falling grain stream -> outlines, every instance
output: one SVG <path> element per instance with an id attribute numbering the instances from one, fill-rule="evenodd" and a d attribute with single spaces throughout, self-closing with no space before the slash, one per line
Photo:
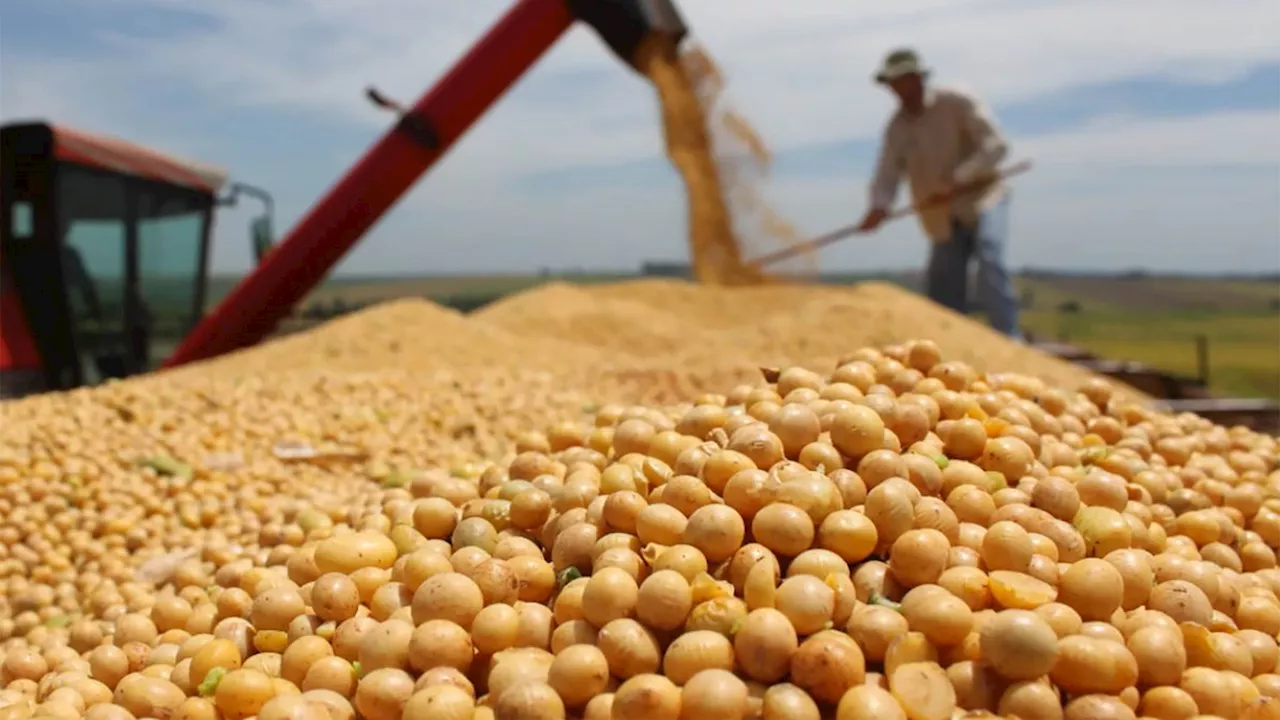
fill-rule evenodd
<path id="1" fill-rule="evenodd" d="M 702 284 L 731 285 L 757 284 L 769 279 L 748 264 L 752 257 L 803 241 L 801 234 L 765 199 L 763 189 L 772 155 L 751 124 L 724 101 L 724 79 L 714 61 L 699 47 L 678 50 L 667 38 L 653 37 L 640 48 L 637 64 L 655 87 L 660 105 L 666 154 L 681 177 L 687 193 L 690 257 L 695 279 Z M 781 270 L 794 279 L 816 273 L 814 253 L 803 254 Z"/>

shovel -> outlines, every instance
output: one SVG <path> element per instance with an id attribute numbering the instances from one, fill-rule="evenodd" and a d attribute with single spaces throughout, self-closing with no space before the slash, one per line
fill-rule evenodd
<path id="1" fill-rule="evenodd" d="M 958 186 L 953 190 L 951 197 L 932 201 L 923 201 L 894 210 L 887 215 L 884 222 L 890 221 L 913 215 L 927 209 L 950 202 L 954 197 L 966 195 L 978 191 L 995 182 L 1026 172 L 1031 169 L 1032 164 L 1030 160 L 1023 160 L 996 172 L 993 176 L 984 177 Z M 746 262 L 747 266 L 758 270 L 804 253 L 811 252 L 849 237 L 867 232 L 860 229 L 858 224 L 851 224 L 810 240 L 796 244 Z"/>

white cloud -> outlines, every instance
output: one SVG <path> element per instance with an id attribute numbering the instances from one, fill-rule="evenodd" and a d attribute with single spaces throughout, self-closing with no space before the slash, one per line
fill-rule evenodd
<path id="1" fill-rule="evenodd" d="M 1070 131 L 1034 138 L 1022 146 L 1032 156 L 1049 158 L 1057 166 L 1127 165 L 1132 166 L 1175 166 L 1232 165 L 1266 167 L 1280 167 L 1280 111 L 1253 111 L 1249 112 L 1226 112 L 1211 115 L 1162 119 L 1104 118 Z"/>
<path id="2" fill-rule="evenodd" d="M 95 60 L 61 57 L 55 55 L 28 57 L 16 54 L 3 47 L 0 51 L 0 122 L 46 120 L 142 142 L 150 147 L 183 157 L 202 158 L 214 153 L 218 143 L 213 139 L 185 132 L 166 120 L 165 115 L 170 108 L 149 106 L 142 98 L 148 97 L 146 69 L 135 66 L 134 61 L 109 58 Z"/>
<path id="3" fill-rule="evenodd" d="M 883 4 L 814 0 L 782 6 L 775 0 L 684 0 L 680 5 L 696 35 L 724 67 L 733 99 L 775 148 L 878 133 L 891 102 L 869 79 L 877 60 L 892 46 L 911 43 L 922 51 L 944 81 L 963 81 L 997 104 L 1024 101 L 1080 85 L 1155 73 L 1202 82 L 1227 80 L 1260 63 L 1280 60 L 1280 5 L 1271 0 L 1074 0 L 914 0 Z M 505 1 L 425 2 L 421 0 L 117 0 L 120 6 L 178 9 L 209 15 L 216 29 L 169 39 L 117 37 L 117 53 L 91 60 L 6 56 L 0 115 L 44 114 L 199 157 L 219 145 L 215 138 L 186 136 L 166 122 L 166 108 L 142 105 L 154 80 L 182 81 L 235 114 L 237 108 L 295 112 L 355 124 L 372 139 L 390 120 L 369 108 L 360 91 L 371 82 L 407 102 L 435 80 L 510 4 Z M 645 189 L 596 188 L 530 197 L 500 185 L 515 173 L 659 157 L 661 137 L 653 91 L 611 57 L 589 29 L 576 28 L 470 133 L 352 257 L 350 268 L 482 268 L 499 258 L 512 269 L 540 263 L 628 266 L 640 258 L 683 252 L 683 198 L 675 181 Z M 1078 197 L 1080 181 L 1121 166 L 1280 165 L 1275 113 L 1236 113 L 1175 120 L 1110 118 L 1051 137 L 1017 138 L 1019 150 L 1035 158 L 1039 167 L 1019 184 L 1018 233 L 1036 237 L 1011 249 L 1016 259 L 1048 263 L 1205 262 L 1196 233 L 1214 233 L 1211 201 L 1252 196 L 1256 203 L 1233 208 L 1230 221 L 1242 249 L 1280 242 L 1275 180 L 1191 176 L 1175 190 L 1198 199 L 1189 202 L 1139 186 L 1111 187 L 1107 195 Z M 847 177 L 777 183 L 772 196 L 808 231 L 817 231 L 852 220 L 862 209 L 864 168 L 851 168 Z M 827 257 L 835 265 L 872 267 L 918 262 L 924 246 L 909 221 L 879 237 L 833 250 Z M 275 187 L 285 226 L 328 182 L 305 177 L 294 187 Z M 222 223 L 219 265 L 241 265 L 247 257 L 240 220 Z M 217 160 L 249 175 L 285 161 L 223 146 Z M 1183 219 L 1160 224 L 1161 252 L 1125 238 L 1145 232 L 1134 207 Z M 324 170 L 335 178 L 355 156 L 322 149 Z M 607 78 L 587 93 L 564 94 L 565 83 L 585 75 Z M 1087 237 L 1119 240 L 1086 249 L 1071 223 L 1089 227 Z"/>
<path id="4" fill-rule="evenodd" d="M 1258 62 L 1280 59 L 1280 6 L 1270 0 L 1078 0 L 1068 3 L 1046 0 L 906 0 L 894 3 L 849 3 L 842 0 L 808 0 L 782 11 L 776 0 L 687 0 L 679 3 L 697 39 L 705 43 L 727 71 L 734 99 L 777 148 L 876 132 L 891 104 L 869 79 L 876 62 L 889 47 L 907 43 L 919 47 L 943 78 L 964 81 L 995 102 L 1017 101 L 1080 85 L 1157 72 L 1192 79 L 1229 77 Z M 511 4 L 500 0 L 472 0 L 462 3 L 380 0 L 373 11 L 368 0 L 219 0 L 122 0 L 132 6 L 171 8 L 208 15 L 218 29 L 166 39 L 118 38 L 119 57 L 93 65 L 109 85 L 143 87 L 148 77 L 167 76 L 200 86 L 229 103 L 321 111 L 381 129 L 388 119 L 367 107 L 360 90 L 373 82 L 408 101 L 432 82 Z M 654 156 L 659 139 L 652 91 L 614 60 L 590 30 L 577 26 L 548 55 L 513 94 L 499 104 L 457 151 L 475 174 Z M 538 90 L 588 70 L 613 78 L 592 96 L 552 105 L 539 101 Z M 637 119 L 619 129 L 617 118 Z"/>

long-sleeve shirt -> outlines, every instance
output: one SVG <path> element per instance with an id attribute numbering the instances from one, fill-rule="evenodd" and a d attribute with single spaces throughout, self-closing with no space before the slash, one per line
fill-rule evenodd
<path id="1" fill-rule="evenodd" d="M 919 202 L 945 189 L 952 188 L 993 173 L 1008 153 L 1009 146 L 992 115 L 982 102 L 968 93 L 944 87 L 930 87 L 926 92 L 925 106 L 921 113 L 912 115 L 900 109 L 891 119 L 884 132 L 881 150 L 870 192 L 870 205 L 875 208 L 891 211 L 901 179 L 906 175 L 914 201 Z M 953 218 L 965 224 L 976 223 L 979 214 L 1000 199 L 1004 191 L 1002 184 L 993 183 L 979 192 L 957 195 L 949 205 L 942 205 L 919 212 L 919 219 L 926 234 L 937 243 L 950 238 Z"/>

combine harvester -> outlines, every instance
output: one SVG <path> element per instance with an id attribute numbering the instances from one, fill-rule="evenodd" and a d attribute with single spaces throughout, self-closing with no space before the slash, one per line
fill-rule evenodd
<path id="1" fill-rule="evenodd" d="M 637 70 L 641 46 L 655 43 L 674 52 L 688 33 L 683 19 L 671 0 L 519 0 L 412 107 L 404 108 L 369 89 L 372 103 L 397 114 L 397 121 L 273 248 L 269 245 L 269 218 L 254 223 L 259 263 L 210 313 L 203 313 L 212 212 L 227 176 L 223 171 L 166 156 L 128 143 L 42 123 L 7 125 L 0 138 L 0 398 L 68 388 L 152 370 L 161 354 L 150 331 L 158 313 L 148 306 L 163 304 L 185 338 L 162 366 L 171 367 L 211 358 L 253 345 L 266 337 L 453 144 L 579 20 L 591 26 L 623 62 Z M 242 184 L 232 191 L 259 194 L 270 205 L 270 197 Z M 103 303 L 101 291 L 109 288 L 112 298 Z"/>

